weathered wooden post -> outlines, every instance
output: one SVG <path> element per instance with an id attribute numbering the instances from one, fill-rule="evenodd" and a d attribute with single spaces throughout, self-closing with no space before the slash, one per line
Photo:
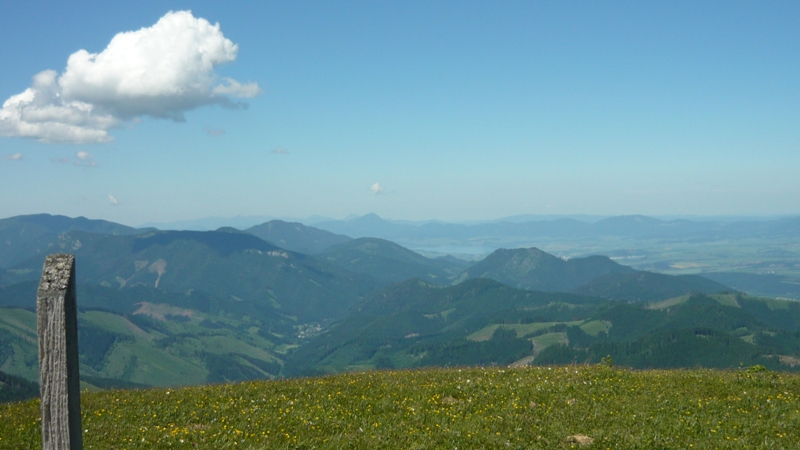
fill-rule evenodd
<path id="1" fill-rule="evenodd" d="M 53 254 L 46 257 L 37 294 L 37 320 L 39 355 L 40 387 L 42 427 L 42 450 L 82 450 L 80 403 L 77 315 L 75 284 L 75 255 L 65 254 Z"/>

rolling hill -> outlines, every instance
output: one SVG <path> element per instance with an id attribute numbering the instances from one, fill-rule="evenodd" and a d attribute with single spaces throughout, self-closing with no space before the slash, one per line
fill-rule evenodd
<path id="1" fill-rule="evenodd" d="M 81 361 L 81 378 L 86 387 L 127 388 L 138 386 L 192 384 L 275 377 L 282 371 L 284 350 L 296 343 L 297 335 L 305 327 L 295 319 L 257 302 L 228 297 L 216 297 L 200 291 L 171 292 L 138 284 L 121 288 L 79 283 L 77 287 L 77 303 L 79 311 L 79 350 Z M 0 288 L 0 368 L 7 373 L 34 381 L 38 378 L 37 363 L 35 302 L 38 282 L 30 281 Z"/>
<path id="2" fill-rule="evenodd" d="M 676 276 L 636 270 L 619 264 L 604 256 L 592 256 L 565 260 L 535 248 L 528 249 L 501 249 L 494 252 L 481 261 L 468 268 L 458 279 L 460 280 L 481 277 L 490 278 L 521 289 L 539 290 L 551 292 L 569 292 L 581 295 L 598 297 L 611 300 L 652 302 L 667 299 L 690 293 L 704 293 L 711 294 L 732 290 L 726 286 L 698 275 L 684 275 Z"/>
<path id="3" fill-rule="evenodd" d="M 135 312 L 126 314 L 103 310 L 81 310 L 78 315 L 80 367 L 82 387 L 108 387 L 165 386 L 273 378 L 280 373 L 283 361 L 280 352 L 280 340 L 272 333 L 263 331 L 260 321 L 246 317 L 232 318 L 164 304 L 141 302 Z M 38 380 L 36 334 L 36 313 L 30 309 L 0 308 L 0 366 L 4 372 L 33 381 Z"/>
<path id="4" fill-rule="evenodd" d="M 472 279 L 453 287 L 439 287 L 416 280 L 399 283 L 369 296 L 351 314 L 287 355 L 285 370 L 286 375 L 314 374 L 373 368 L 400 368 L 425 366 L 480 365 L 598 363 L 609 354 L 618 364 L 638 368 L 710 367 L 733 368 L 742 365 L 762 365 L 775 370 L 795 370 L 800 360 L 800 302 L 755 298 L 736 293 L 708 295 L 692 294 L 657 303 L 631 304 L 569 294 L 519 290 L 485 279 Z"/>
<path id="5" fill-rule="evenodd" d="M 605 355 L 632 367 L 732 367 L 741 362 L 790 371 L 800 360 L 800 304 L 745 296 L 697 275 L 674 276 L 638 271 L 600 255 L 565 260 L 535 248 L 496 251 L 474 265 L 450 258 L 429 259 L 397 244 L 378 238 L 353 239 L 298 224 L 271 221 L 243 232 L 229 227 L 210 232 L 138 230 L 106 222 L 43 215 L 6 219 L 0 228 L 14 243 L 15 258 L 29 257 L 0 271 L 0 372 L 33 380 L 36 375 L 35 318 L 33 311 L 37 283 L 45 253 L 74 252 L 77 264 L 81 368 L 87 386 L 102 387 L 189 384 L 326 373 L 361 369 L 422 366 L 538 364 L 586 361 L 597 362 Z M 625 216 L 596 226 L 631 228 L 627 233 L 666 226 L 655 219 Z M 365 223 L 382 220 L 376 216 L 364 219 Z M 448 225 L 431 223 L 422 227 L 434 228 Z"/>
<path id="6" fill-rule="evenodd" d="M 36 255 L 43 255 L 48 252 L 53 253 L 49 250 L 58 240 L 60 234 L 69 231 L 78 230 L 96 233 L 116 235 L 132 235 L 146 231 L 102 220 L 91 220 L 84 217 L 70 218 L 65 216 L 45 214 L 17 216 L 0 220 L 0 267 L 10 267 Z"/>
<path id="7" fill-rule="evenodd" d="M 603 275 L 633 273 L 634 269 L 619 264 L 603 256 L 594 256 L 564 260 L 536 248 L 527 249 L 499 249 L 466 270 L 458 279 L 483 278 L 490 278 L 516 288 L 557 292 L 569 292 Z"/>
<path id="8" fill-rule="evenodd" d="M 509 287 L 490 279 L 472 279 L 455 286 L 441 287 L 418 280 L 408 280 L 372 294 L 352 310 L 351 314 L 322 334 L 312 339 L 290 354 L 286 367 L 286 375 L 295 375 L 379 367 L 405 367 L 443 364 L 448 365 L 476 363 L 480 361 L 510 363 L 531 353 L 531 343 L 516 336 L 501 335 L 493 345 L 481 342 L 492 339 L 468 341 L 466 337 L 494 323 L 514 321 L 547 323 L 546 328 L 553 322 L 578 320 L 582 317 L 590 317 L 600 300 L 568 294 L 525 291 Z"/>
<path id="9" fill-rule="evenodd" d="M 142 285 L 174 292 L 202 291 L 214 296 L 254 302 L 266 308 L 274 308 L 283 314 L 296 316 L 302 321 L 322 320 L 340 316 L 367 293 L 379 288 L 380 283 L 370 277 L 345 271 L 337 266 L 305 255 L 284 250 L 252 235 L 240 232 L 153 231 L 133 236 L 115 236 L 73 231 L 61 235 L 55 249 L 76 254 L 78 282 L 119 288 Z M 17 278 L 38 279 L 44 255 L 15 266 Z"/>
<path id="10" fill-rule="evenodd" d="M 800 302 L 749 297 L 741 294 L 719 294 L 710 296 L 694 294 L 644 306 L 612 302 L 597 312 L 593 318 L 613 324 L 606 333 L 590 336 L 578 328 L 570 327 L 566 329 L 567 345 L 547 347 L 536 359 L 536 364 L 557 364 L 577 362 L 600 362 L 603 357 L 610 356 L 618 364 L 639 368 L 708 367 L 721 368 L 734 368 L 741 365 L 762 365 L 775 370 L 797 370 L 800 353 Z"/>
<path id="11" fill-rule="evenodd" d="M 299 253 L 308 254 L 316 254 L 331 246 L 344 243 L 349 241 L 353 238 L 293 222 L 287 222 L 279 220 L 270 221 L 244 230 L 266 241 L 271 242 L 282 248 Z"/>
<path id="12" fill-rule="evenodd" d="M 668 299 L 690 293 L 713 294 L 731 290 L 727 286 L 697 275 L 681 275 L 675 276 L 643 271 L 638 271 L 631 273 L 614 273 L 601 276 L 573 290 L 576 294 L 599 297 L 612 300 L 635 301 L 650 302 Z"/>
<path id="13" fill-rule="evenodd" d="M 349 271 L 366 274 L 383 281 L 392 282 L 403 281 L 412 278 L 418 278 L 438 284 L 450 284 L 453 278 L 463 270 L 463 265 L 445 258 L 430 259 L 392 242 L 386 240 L 374 238 L 359 238 L 340 244 L 332 246 L 316 255 L 319 259 L 335 264 Z"/>

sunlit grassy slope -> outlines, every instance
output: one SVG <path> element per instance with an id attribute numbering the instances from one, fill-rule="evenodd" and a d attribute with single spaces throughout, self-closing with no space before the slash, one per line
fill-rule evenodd
<path id="1" fill-rule="evenodd" d="M 635 371 L 606 367 L 605 365 L 560 367 L 431 369 L 412 371 L 364 372 L 316 378 L 138 391 L 111 391 L 82 394 L 84 445 L 87 449 L 131 448 L 150 449 L 173 448 L 241 449 L 446 448 L 472 449 L 487 448 L 542 449 L 579 447 L 592 448 L 796 448 L 800 435 L 800 376 L 754 370 L 722 371 L 709 370 Z M 24 403 L 0 405 L 0 449 L 39 449 L 38 401 Z"/>

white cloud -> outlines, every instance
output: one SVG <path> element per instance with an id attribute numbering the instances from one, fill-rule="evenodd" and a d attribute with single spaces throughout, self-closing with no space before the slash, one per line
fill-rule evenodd
<path id="1" fill-rule="evenodd" d="M 14 161 L 19 161 L 23 159 L 21 153 L 17 153 L 13 154 L 4 155 L 3 158 L 4 159 Z"/>
<path id="2" fill-rule="evenodd" d="M 289 153 L 289 151 L 281 147 L 280 147 L 271 151 L 270 153 L 275 154 L 284 155 L 288 155 Z"/>
<path id="3" fill-rule="evenodd" d="M 114 205 L 118 205 L 119 203 L 117 199 L 112 194 L 108 194 L 108 198 L 111 204 Z"/>
<path id="4" fill-rule="evenodd" d="M 82 49 L 71 55 L 61 76 L 51 69 L 35 75 L 32 87 L 6 100 L 0 112 L 0 136 L 33 138 L 43 142 L 100 143 L 112 141 L 107 131 L 126 121 L 135 121 L 136 117 L 147 116 L 183 121 L 186 111 L 205 105 L 238 106 L 230 97 L 251 98 L 262 92 L 257 84 L 251 82 L 243 84 L 230 78 L 219 79 L 214 72 L 215 66 L 236 60 L 238 46 L 222 35 L 219 24 L 213 25 L 203 18 L 195 18 L 190 11 L 167 12 L 154 26 L 117 34 L 102 52 L 94 54 Z"/>
<path id="5" fill-rule="evenodd" d="M 224 95 L 230 95 L 242 98 L 253 98 L 261 94 L 261 90 L 256 83 L 250 82 L 244 85 L 241 84 L 235 80 L 230 78 L 224 78 L 222 83 L 228 83 L 216 86 L 213 90 L 214 93 Z"/>
<path id="6" fill-rule="evenodd" d="M 384 192 L 384 188 L 378 183 L 373 183 L 375 184 L 371 185 L 370 189 L 373 194 L 378 195 L 382 194 Z"/>
<path id="7" fill-rule="evenodd" d="M 80 166 L 92 167 L 96 167 L 96 164 L 91 154 L 85 151 L 78 151 L 76 154 L 77 160 L 74 164 Z"/>

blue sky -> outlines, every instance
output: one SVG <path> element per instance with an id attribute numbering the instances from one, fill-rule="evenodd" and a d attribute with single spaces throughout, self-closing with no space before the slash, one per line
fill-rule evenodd
<path id="1" fill-rule="evenodd" d="M 79 120 L 99 122 L 84 139 L 56 134 L 21 136 L 23 128 L 0 124 L 0 217 L 44 212 L 111 220 L 132 225 L 216 216 L 335 217 L 373 212 L 394 219 L 480 220 L 520 214 L 791 215 L 800 214 L 800 26 L 800 6 L 794 2 L 295 2 L 30 2 L 6 2 L 0 15 L 0 103 L 37 86 L 32 77 L 50 69 L 63 99 L 75 98 L 94 107 L 92 115 Z M 101 54 L 117 34 L 155 26 L 169 11 L 185 11 L 220 27 L 216 38 L 238 46 L 210 70 L 194 73 L 208 83 L 181 97 L 109 95 L 67 59 L 80 50 Z M 145 76 L 155 76 L 172 45 L 146 54 Z M 135 70 L 138 59 L 122 55 L 122 68 Z"/>

